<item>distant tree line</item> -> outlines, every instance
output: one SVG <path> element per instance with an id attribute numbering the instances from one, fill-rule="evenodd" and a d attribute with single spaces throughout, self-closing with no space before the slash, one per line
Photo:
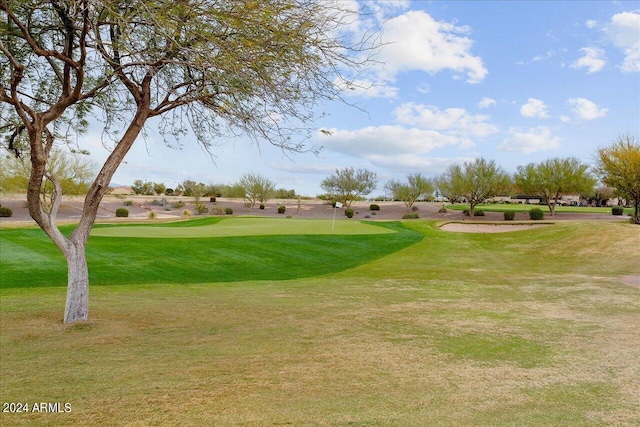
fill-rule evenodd
<path id="1" fill-rule="evenodd" d="M 469 213 L 472 217 L 477 205 L 497 196 L 525 195 L 538 199 L 549 208 L 552 217 L 555 213 L 555 208 L 563 195 L 578 195 L 589 203 L 601 206 L 614 196 L 622 203 L 635 206 L 634 222 L 640 223 L 639 207 L 640 203 L 640 146 L 635 136 L 623 135 L 609 147 L 597 150 L 594 168 L 574 157 L 554 158 L 517 167 L 516 173 L 511 175 L 493 161 L 480 158 L 461 164 L 453 164 L 442 174 L 433 178 L 428 178 L 419 173 L 408 175 L 406 181 L 392 180 L 386 183 L 384 187 L 393 200 L 403 201 L 410 212 L 416 201 L 431 198 L 434 194 L 453 203 L 463 201 L 469 204 Z M 338 201 L 348 208 L 353 201 L 362 199 L 377 187 L 377 175 L 365 169 L 343 168 L 323 180 L 321 186 L 327 193 L 321 197 L 334 203 Z"/>
<path id="2" fill-rule="evenodd" d="M 214 197 L 237 198 L 243 199 L 246 206 L 253 208 L 257 202 L 264 203 L 271 199 L 294 199 L 299 197 L 293 189 L 276 188 L 276 184 L 272 181 L 259 174 L 249 173 L 241 176 L 235 184 L 207 184 L 190 180 L 185 180 L 173 188 L 168 187 L 163 183 L 159 183 L 140 180 L 135 180 L 131 188 L 136 195 L 156 195 L 193 197 L 197 202 L 202 197 Z"/>

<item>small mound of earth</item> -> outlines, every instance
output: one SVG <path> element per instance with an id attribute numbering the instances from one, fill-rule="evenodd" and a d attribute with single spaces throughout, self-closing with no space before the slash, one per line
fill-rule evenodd
<path id="1" fill-rule="evenodd" d="M 550 224 L 512 224 L 514 225 L 506 224 L 483 224 L 461 223 L 448 223 L 439 228 L 445 231 L 453 232 L 474 233 L 499 233 L 534 229 L 548 226 Z"/>
<path id="2" fill-rule="evenodd" d="M 627 285 L 631 286 L 638 287 L 640 288 L 640 275 L 632 275 L 630 276 L 626 276 L 622 277 L 622 282 Z"/>

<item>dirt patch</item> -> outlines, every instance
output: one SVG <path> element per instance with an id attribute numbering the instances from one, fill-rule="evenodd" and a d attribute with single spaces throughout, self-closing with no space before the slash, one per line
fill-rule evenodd
<path id="1" fill-rule="evenodd" d="M 445 231 L 453 232 L 474 233 L 500 233 L 534 229 L 548 226 L 549 224 L 508 224 L 462 223 L 448 223 L 439 228 Z"/>
<path id="2" fill-rule="evenodd" d="M 631 276 L 626 276 L 622 277 L 622 282 L 627 285 L 640 288 L 640 275 L 629 275 Z"/>

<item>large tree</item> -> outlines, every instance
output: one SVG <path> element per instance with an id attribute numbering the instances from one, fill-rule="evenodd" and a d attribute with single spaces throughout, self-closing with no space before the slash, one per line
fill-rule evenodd
<path id="1" fill-rule="evenodd" d="M 351 206 L 351 203 L 359 197 L 365 196 L 372 192 L 377 187 L 377 174 L 366 169 L 359 169 L 355 170 L 352 166 L 347 168 L 337 169 L 335 174 L 324 179 L 321 183 L 321 187 L 331 195 L 335 200 L 344 204 L 347 208 Z"/>
<path id="2" fill-rule="evenodd" d="M 350 3 L 313 0 L 181 0 L 175 1 L 57 0 L 0 0 L 0 129 L 7 149 L 19 156 L 25 150 L 30 152 L 31 173 L 27 191 L 28 208 L 31 216 L 64 254 L 68 267 L 68 285 L 64 318 L 65 324 L 88 319 L 88 275 L 85 246 L 100 203 L 118 166 L 150 121 L 170 145 L 190 127 L 201 145 L 210 151 L 217 136 L 245 134 L 256 142 L 266 140 L 287 150 L 303 151 L 319 99 L 340 99 L 340 83 L 354 80 L 359 67 L 367 63 L 370 46 L 368 35 L 353 38 L 359 12 L 350 8 Z M 55 143 L 82 143 L 81 134 L 89 124 L 89 112 L 101 118 L 111 152 L 88 191 L 79 225 L 68 237 L 56 227 L 56 216 L 61 200 L 60 181 L 46 167 Z M 48 210 L 40 201 L 41 188 L 48 180 L 54 188 L 53 204 Z"/>
<path id="3" fill-rule="evenodd" d="M 475 213 L 475 207 L 479 204 L 490 198 L 504 193 L 509 189 L 511 182 L 510 176 L 499 166 L 492 160 L 488 161 L 482 158 L 478 158 L 470 162 L 466 162 L 459 168 L 450 168 L 448 177 L 453 186 L 458 188 L 459 192 L 466 200 L 470 207 L 469 213 L 472 218 Z"/>
<path id="4" fill-rule="evenodd" d="M 628 134 L 622 136 L 614 143 L 610 146 L 599 149 L 597 153 L 597 160 L 596 171 L 601 177 L 603 183 L 615 188 L 618 195 L 634 201 L 634 222 L 640 225 L 640 145 L 634 136 Z"/>
<path id="5" fill-rule="evenodd" d="M 452 164 L 447 169 L 447 170 L 440 175 L 434 178 L 434 184 L 441 196 L 446 198 L 451 203 L 455 203 L 461 200 L 463 192 L 462 171 L 460 164 Z"/>
<path id="6" fill-rule="evenodd" d="M 396 180 L 391 180 L 384 186 L 392 195 L 395 200 L 403 201 L 408 210 L 411 211 L 412 208 L 416 201 L 431 194 L 434 190 L 434 186 L 431 180 L 419 173 L 407 175 L 407 182 L 403 182 Z"/>
<path id="7" fill-rule="evenodd" d="M 561 196 L 569 194 L 585 194 L 591 192 L 595 184 L 595 180 L 589 171 L 590 167 L 574 157 L 566 158 L 553 158 L 537 164 L 533 163 L 518 167 L 514 179 L 515 184 L 519 191 L 529 194 L 538 195 L 548 206 L 552 217 L 555 213 L 555 208 Z"/>
<path id="8" fill-rule="evenodd" d="M 265 204 L 275 193 L 275 183 L 262 175 L 253 173 L 242 174 L 237 186 L 242 189 L 242 197 L 245 205 L 252 209 L 258 201 Z"/>

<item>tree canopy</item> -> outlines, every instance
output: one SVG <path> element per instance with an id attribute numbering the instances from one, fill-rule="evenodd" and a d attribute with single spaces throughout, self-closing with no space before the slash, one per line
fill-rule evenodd
<path id="1" fill-rule="evenodd" d="M 116 1 L 0 0 L 0 114 L 0 131 L 5 148 L 17 155 L 30 152 L 31 172 L 27 193 L 29 213 L 63 253 L 70 268 L 65 323 L 88 319 L 88 276 L 84 250 L 100 202 L 119 164 L 151 120 L 170 145 L 190 128 L 202 146 L 212 151 L 217 137 L 244 134 L 257 143 L 264 140 L 290 151 L 312 150 L 304 144 L 311 131 L 318 101 L 340 99 L 340 83 L 352 81 L 369 60 L 368 51 L 374 47 L 368 34 L 351 32 L 361 11 L 350 8 L 351 4 L 318 0 L 246 0 Z M 58 178 L 46 169 L 55 143 L 82 145 L 82 134 L 89 124 L 89 112 L 102 120 L 106 145 L 112 150 L 88 191 L 79 225 L 68 238 L 54 225 L 62 193 Z M 54 188 L 52 209 L 44 210 L 38 196 L 48 180 Z"/>
<path id="2" fill-rule="evenodd" d="M 478 158 L 471 162 L 465 162 L 462 167 L 455 168 L 455 167 L 449 169 L 449 173 L 447 177 L 451 187 L 456 189 L 466 200 L 470 206 L 469 213 L 473 218 L 476 205 L 477 205 L 492 197 L 496 196 L 503 193 L 508 190 L 511 182 L 510 176 L 499 166 L 492 160 L 488 161 L 482 158 Z"/>
<path id="3" fill-rule="evenodd" d="M 403 182 L 396 180 L 391 180 L 385 185 L 385 189 L 391 192 L 394 199 L 402 201 L 410 212 L 415 202 L 419 200 L 419 199 L 431 194 L 434 190 L 434 186 L 431 180 L 419 173 L 407 175 L 407 182 Z"/>
<path id="4" fill-rule="evenodd" d="M 614 187 L 619 195 L 634 201 L 634 222 L 640 225 L 640 215 L 639 211 L 640 199 L 640 145 L 634 136 L 628 134 L 622 136 L 610 146 L 599 149 L 597 153 L 597 159 L 596 172 L 600 175 L 602 182 L 609 186 Z"/>
<path id="5" fill-rule="evenodd" d="M 355 170 L 352 166 L 347 168 L 337 169 L 335 174 L 324 179 L 321 183 L 321 187 L 326 191 L 337 201 L 342 203 L 348 208 L 355 199 L 362 196 L 365 196 L 373 191 L 377 185 L 377 175 L 373 172 L 366 169 L 359 169 Z"/>
<path id="6" fill-rule="evenodd" d="M 554 158 L 538 163 L 531 163 L 524 166 L 519 166 L 514 178 L 515 184 L 523 193 L 538 195 L 548 206 L 552 217 L 555 212 L 555 207 L 560 197 L 564 194 L 586 194 L 591 192 L 595 184 L 595 180 L 591 174 L 589 166 L 581 162 L 574 157 Z"/>
<path id="7" fill-rule="evenodd" d="M 247 207 L 253 208 L 257 202 L 265 203 L 272 197 L 275 192 L 275 183 L 262 175 L 253 173 L 247 173 L 242 175 L 238 183 L 238 187 L 242 189 L 242 196 L 244 203 Z"/>

